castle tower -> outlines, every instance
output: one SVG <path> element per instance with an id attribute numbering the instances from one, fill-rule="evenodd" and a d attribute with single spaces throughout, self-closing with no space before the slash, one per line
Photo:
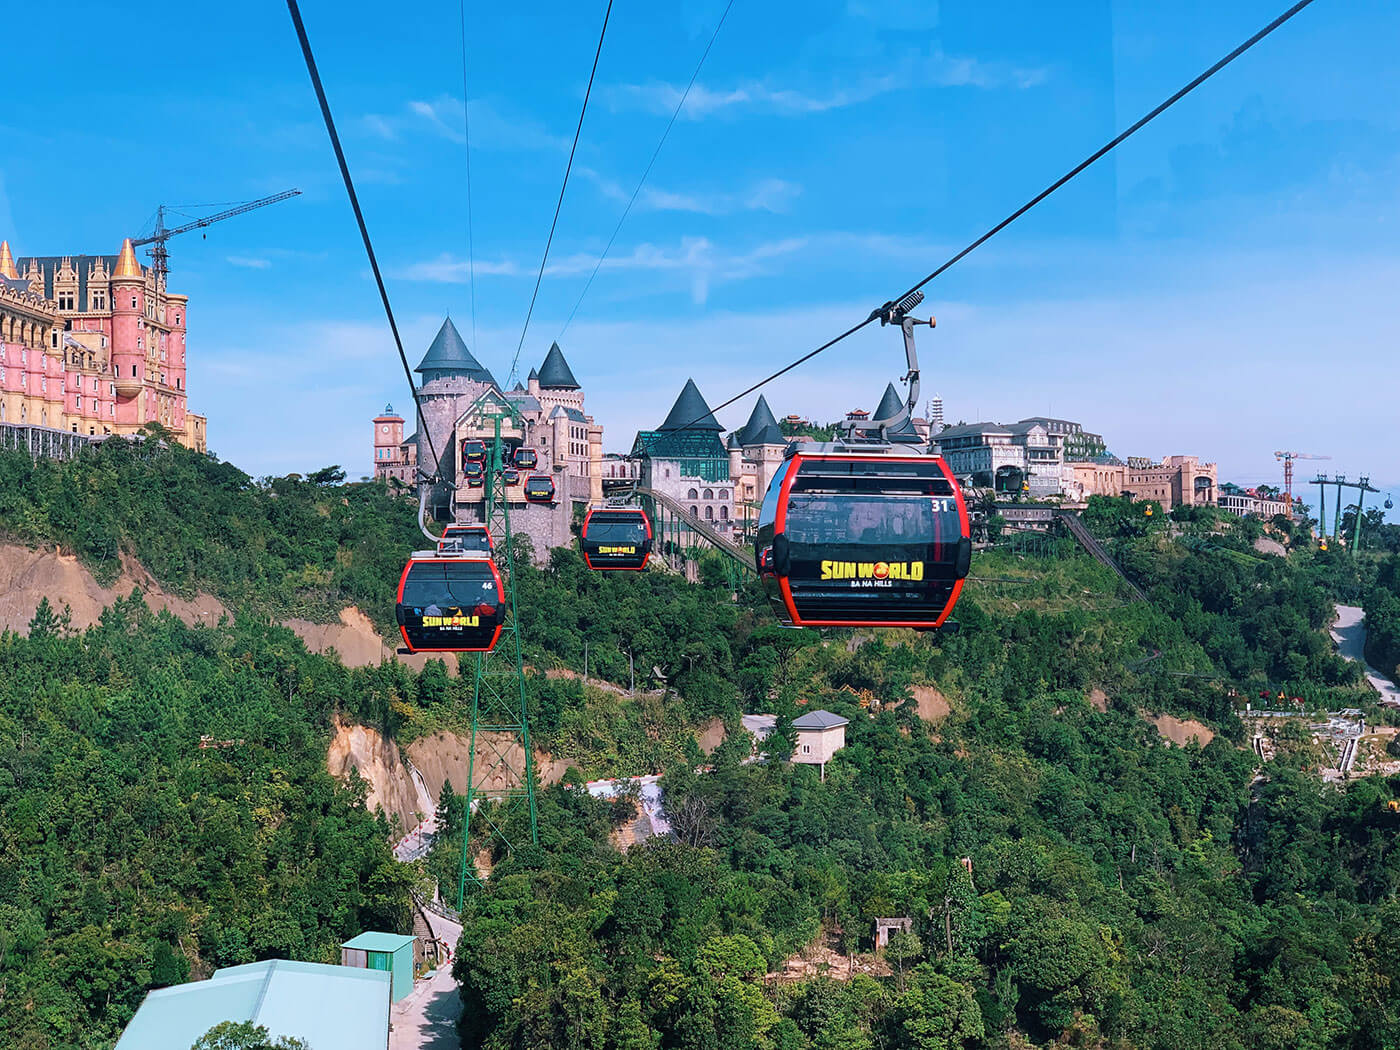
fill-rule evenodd
<path id="1" fill-rule="evenodd" d="M 15 280 L 19 279 L 8 241 L 0 241 L 0 277 Z"/>
<path id="2" fill-rule="evenodd" d="M 373 419 L 374 441 L 374 455 L 373 474 L 376 478 L 386 476 L 386 468 L 401 466 L 404 420 L 394 412 L 393 407 L 389 403 L 383 413 Z"/>
<path id="3" fill-rule="evenodd" d="M 471 353 L 452 321 L 447 317 L 416 370 L 422 377 L 420 392 L 421 411 L 417 458 L 423 472 L 437 473 L 445 479 L 455 480 L 457 468 L 454 434 L 457 419 L 476 398 L 489 389 L 500 389 L 494 377 Z M 429 501 L 437 515 L 451 514 L 451 493 L 445 485 L 438 485 L 430 495 Z M 435 448 L 441 459 L 434 464 L 432 453 Z"/>
<path id="4" fill-rule="evenodd" d="M 129 237 L 124 242 L 111 278 L 112 300 L 112 360 L 117 397 L 117 422 L 124 424 L 139 424 L 146 421 L 141 396 L 145 387 L 144 309 L 145 281 Z"/>
<path id="5" fill-rule="evenodd" d="M 929 412 L 930 434 L 935 435 L 944 428 L 944 406 L 941 394 L 935 394 L 929 404 Z"/>
<path id="6" fill-rule="evenodd" d="M 166 321 L 170 328 L 167 345 L 168 357 L 166 368 L 169 387 L 174 387 L 172 420 L 174 431 L 180 432 L 184 431 L 187 402 L 187 374 L 186 345 L 188 296 L 177 294 L 166 294 Z"/>

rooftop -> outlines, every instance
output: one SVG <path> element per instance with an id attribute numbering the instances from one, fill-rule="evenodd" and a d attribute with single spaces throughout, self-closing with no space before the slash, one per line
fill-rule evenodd
<path id="1" fill-rule="evenodd" d="M 415 370 L 429 378 L 428 373 L 446 372 L 463 374 L 476 381 L 496 386 L 496 381 L 489 371 L 472 355 L 449 316 L 444 322 L 425 355 Z"/>
<path id="2" fill-rule="evenodd" d="M 342 943 L 341 947 L 346 948 L 370 951 L 392 952 L 412 943 L 416 938 L 411 935 L 400 935 L 370 931 L 359 934 L 349 941 Z"/>
<path id="3" fill-rule="evenodd" d="M 814 729 L 821 730 L 843 726 L 849 724 L 847 719 L 826 710 L 814 710 L 806 713 L 793 720 L 792 726 L 796 729 Z"/>
<path id="4" fill-rule="evenodd" d="M 699 391 L 693 379 L 688 378 L 685 385 L 665 420 L 657 429 L 661 431 L 706 430 L 719 432 L 723 429 L 715 419 L 707 403 Z"/>
<path id="5" fill-rule="evenodd" d="M 571 370 L 557 342 L 554 342 L 539 369 L 537 377 L 541 388 L 580 390 L 580 386 Z"/>
<path id="6" fill-rule="evenodd" d="M 217 970 L 211 978 L 150 992 L 116 1044 L 116 1050 L 186 1050 L 213 1026 L 225 1021 L 250 1022 L 266 1027 L 273 1038 L 288 1036 L 305 1039 L 314 1050 L 384 1050 L 389 1024 L 391 981 L 390 972 L 283 960 L 273 960 Z"/>

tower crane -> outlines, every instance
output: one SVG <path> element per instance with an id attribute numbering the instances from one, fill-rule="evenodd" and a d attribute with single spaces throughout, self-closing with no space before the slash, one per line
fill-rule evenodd
<path id="1" fill-rule="evenodd" d="M 168 272 L 168 253 L 166 242 L 172 237 L 209 226 L 215 223 L 300 195 L 301 190 L 295 188 L 256 200 L 238 204 L 218 213 L 200 218 L 173 228 L 167 228 L 164 221 L 167 205 L 158 206 L 154 231 L 151 236 L 131 241 L 133 246 L 152 245 L 149 254 L 158 279 L 163 279 Z"/>
<path id="2" fill-rule="evenodd" d="M 1291 520 L 1293 516 L 1293 497 L 1292 493 L 1293 467 L 1294 460 L 1331 460 L 1331 455 L 1317 455 L 1293 451 L 1275 451 L 1276 460 L 1282 461 L 1284 465 L 1284 478 L 1287 503 L 1287 516 Z"/>

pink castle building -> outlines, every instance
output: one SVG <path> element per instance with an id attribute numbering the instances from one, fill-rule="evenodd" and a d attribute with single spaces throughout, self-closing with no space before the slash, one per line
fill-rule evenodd
<path id="1" fill-rule="evenodd" d="M 0 422 L 44 426 L 90 436 L 132 433 L 151 423 L 160 423 L 186 445 L 203 452 L 206 447 L 206 419 L 187 410 L 187 296 L 167 292 L 163 276 L 138 262 L 129 238 L 117 256 L 64 256 L 13 258 L 7 241 L 0 245 Z"/>

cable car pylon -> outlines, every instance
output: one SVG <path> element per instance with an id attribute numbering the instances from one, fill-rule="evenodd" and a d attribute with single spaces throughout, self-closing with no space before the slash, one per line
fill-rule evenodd
<path id="1" fill-rule="evenodd" d="M 466 793 L 457 905 L 462 910 L 468 885 L 485 884 L 473 861 L 471 826 L 474 816 L 485 828 L 475 844 L 476 852 L 501 846 L 510 851 L 523 840 L 523 830 L 513 820 L 519 814 L 527 823 L 530 844 L 538 844 L 535 770 L 529 732 L 525 684 L 517 608 L 513 545 L 508 501 L 504 497 L 501 472 L 505 462 L 501 430 L 502 418 L 516 418 L 511 411 L 485 415 L 494 425 L 483 489 L 483 521 L 493 536 L 502 536 L 505 542 L 496 544 L 494 556 L 505 582 L 506 616 L 496 647 L 476 656 L 471 720 L 468 786 Z"/>

